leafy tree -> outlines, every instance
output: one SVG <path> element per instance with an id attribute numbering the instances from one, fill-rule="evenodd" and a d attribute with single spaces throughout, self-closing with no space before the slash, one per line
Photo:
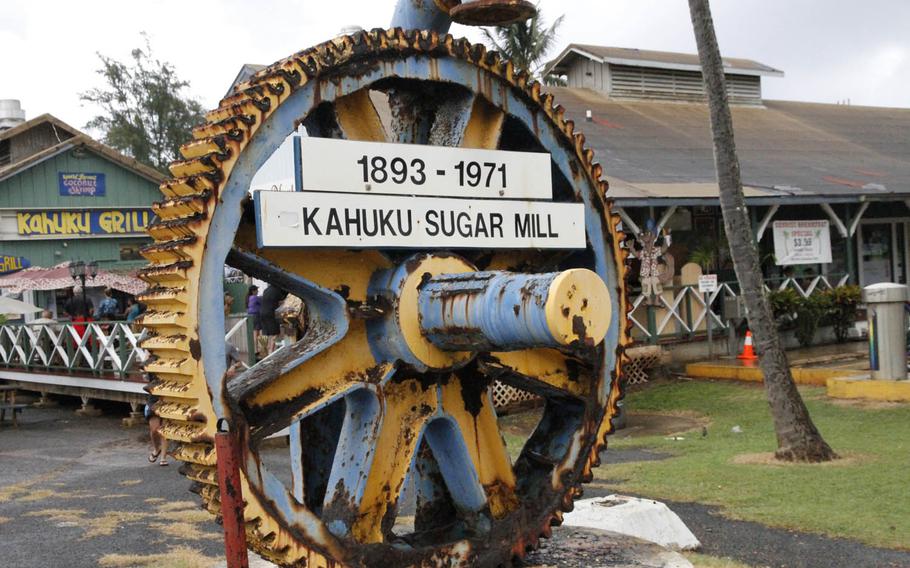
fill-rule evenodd
<path id="1" fill-rule="evenodd" d="M 835 459 L 837 455 L 826 442 L 814 424 L 795 384 L 772 314 L 772 307 L 764 288 L 758 253 L 747 211 L 743 191 L 740 166 L 735 146 L 733 123 L 728 101 L 722 60 L 716 38 L 708 0 L 689 0 L 689 6 L 707 94 L 722 215 L 735 270 L 748 311 L 748 322 L 758 348 L 766 395 L 769 403 L 778 443 L 776 458 L 788 461 L 820 462 Z"/>
<path id="2" fill-rule="evenodd" d="M 509 59 L 517 69 L 525 72 L 534 77 L 538 77 L 544 64 L 542 60 L 548 51 L 552 48 L 557 36 L 557 31 L 563 21 L 564 16 L 558 17 L 549 27 L 545 27 L 539 5 L 536 14 L 528 20 L 505 26 L 499 26 L 492 29 L 483 28 L 483 32 L 490 45 Z M 549 76 L 544 80 L 549 84 L 562 84 L 561 78 L 554 76 Z"/>
<path id="3" fill-rule="evenodd" d="M 103 65 L 97 72 L 105 78 L 106 87 L 92 89 L 79 95 L 82 100 L 98 105 L 104 111 L 86 124 L 86 128 L 101 130 L 105 143 L 149 166 L 165 171 L 168 164 L 179 156 L 179 146 L 190 139 L 192 126 L 203 121 L 203 108 L 199 102 L 182 94 L 190 84 L 178 78 L 173 64 L 155 58 L 147 37 L 143 33 L 145 48 L 136 48 L 131 52 L 132 61 L 128 64 L 97 53 Z"/>

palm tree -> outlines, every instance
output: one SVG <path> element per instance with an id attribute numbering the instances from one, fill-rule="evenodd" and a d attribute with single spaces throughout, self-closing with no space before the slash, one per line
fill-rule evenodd
<path id="1" fill-rule="evenodd" d="M 739 163 L 735 147 L 732 117 L 727 99 L 723 66 L 711 16 L 708 0 L 688 0 L 707 93 L 722 214 L 735 270 L 748 311 L 748 322 L 758 347 L 766 394 L 769 403 L 778 443 L 777 458 L 788 461 L 820 462 L 834 459 L 838 456 L 825 441 L 814 424 L 795 384 L 775 324 L 768 297 L 765 293 L 757 249 L 754 240 L 744 198 Z"/>
<path id="2" fill-rule="evenodd" d="M 544 64 L 542 60 L 546 54 L 552 47 L 556 39 L 557 31 L 563 21 L 564 16 L 558 17 L 549 27 L 545 27 L 540 9 L 538 5 L 536 14 L 528 20 L 506 26 L 496 27 L 492 29 L 484 28 L 483 32 L 490 45 L 510 60 L 518 70 L 523 71 L 534 77 L 539 79 L 539 74 Z"/>

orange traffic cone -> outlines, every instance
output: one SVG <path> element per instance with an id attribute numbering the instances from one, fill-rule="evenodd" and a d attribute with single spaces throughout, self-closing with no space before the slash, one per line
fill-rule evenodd
<path id="1" fill-rule="evenodd" d="M 755 353 L 753 345 L 753 339 L 751 331 L 747 329 L 743 351 L 737 358 L 741 360 L 753 361 L 758 359 Z"/>

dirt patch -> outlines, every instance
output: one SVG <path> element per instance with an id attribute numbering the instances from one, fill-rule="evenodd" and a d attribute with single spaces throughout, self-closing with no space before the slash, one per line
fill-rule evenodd
<path id="1" fill-rule="evenodd" d="M 700 429 L 709 425 L 710 421 L 707 417 L 688 411 L 681 411 L 669 413 L 628 413 L 627 418 L 627 427 L 616 432 L 612 437 L 620 439 L 654 436 L 670 436 Z"/>
<path id="2" fill-rule="evenodd" d="M 763 453 L 754 453 L 740 454 L 733 457 L 731 462 L 738 465 L 755 465 L 783 467 L 844 467 L 870 463 L 875 457 L 865 454 L 851 452 L 847 453 L 842 453 L 839 459 L 831 461 L 819 463 L 793 462 L 781 461 L 776 459 L 773 452 L 767 452 Z"/>
<path id="3" fill-rule="evenodd" d="M 142 484 L 142 480 L 138 479 L 135 479 L 131 480 L 125 480 L 119 483 L 120 486 L 132 486 Z"/>
<path id="4" fill-rule="evenodd" d="M 220 558 L 209 557 L 194 549 L 186 547 L 176 547 L 169 553 L 148 555 L 108 554 L 99 559 L 99 565 L 106 568 L 137 568 L 167 566 L 173 568 L 210 568 Z"/>
<path id="5" fill-rule="evenodd" d="M 160 533 L 174 538 L 186 540 L 195 540 L 212 539 L 217 540 L 221 536 L 215 533 L 199 530 L 196 524 L 185 522 L 172 522 L 170 523 L 154 523 L 150 525 L 150 528 Z"/>
<path id="6" fill-rule="evenodd" d="M 885 410 L 901 408 L 906 408 L 909 404 L 905 402 L 898 402 L 878 401 L 858 399 L 836 399 L 823 396 L 830 404 L 843 407 L 857 408 L 863 410 Z"/>
<path id="7" fill-rule="evenodd" d="M 3 524 L 9 522 L 11 519 L 8 517 L 0 517 L 0 524 Z"/>

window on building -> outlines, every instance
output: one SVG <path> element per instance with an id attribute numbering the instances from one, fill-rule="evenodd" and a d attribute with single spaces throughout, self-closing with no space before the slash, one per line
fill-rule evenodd
<path id="1" fill-rule="evenodd" d="M 0 167 L 10 164 L 11 158 L 10 139 L 0 141 Z"/>
<path id="2" fill-rule="evenodd" d="M 137 244 L 131 244 L 127 245 L 122 245 L 120 248 L 120 261 L 129 261 L 144 260 L 140 253 L 141 245 Z"/>

